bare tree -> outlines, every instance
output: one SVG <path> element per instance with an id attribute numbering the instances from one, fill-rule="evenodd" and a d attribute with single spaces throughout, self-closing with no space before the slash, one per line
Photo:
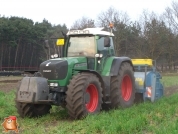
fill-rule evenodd
<path id="1" fill-rule="evenodd" d="M 82 18 L 75 21 L 71 27 L 71 29 L 76 29 L 80 30 L 86 28 L 94 28 L 95 27 L 94 20 L 86 17 L 82 17 Z"/>
<path id="2" fill-rule="evenodd" d="M 177 30 L 175 31 L 177 34 L 178 26 L 178 2 L 173 1 L 172 4 L 172 6 L 170 7 L 168 7 L 164 10 L 166 10 L 164 14 L 166 20 L 170 28 L 174 31 L 175 28 Z"/>
<path id="3" fill-rule="evenodd" d="M 129 18 L 127 14 L 127 13 L 119 11 L 112 7 L 108 7 L 110 8 L 106 11 L 99 14 L 97 18 L 97 26 L 102 27 L 103 27 L 107 30 L 108 30 L 109 24 L 109 23 L 113 23 L 114 27 L 113 28 L 113 32 L 115 36 L 114 41 L 115 47 L 114 45 L 115 49 L 116 55 L 120 55 L 122 47 L 121 48 L 121 44 L 125 44 L 127 41 L 127 37 L 126 33 L 129 23 L 130 23 Z"/>
<path id="4" fill-rule="evenodd" d="M 108 10 L 99 14 L 97 20 L 98 20 L 97 23 L 98 26 L 107 27 L 108 27 L 108 24 L 112 22 L 116 28 L 117 24 L 121 23 L 121 22 L 125 24 L 128 24 L 130 19 L 127 14 L 126 12 L 119 11 L 117 10 L 113 7 L 109 7 Z"/>
<path id="5" fill-rule="evenodd" d="M 174 65 L 174 60 L 177 59 L 177 53 L 178 49 L 177 45 L 178 39 L 177 41 L 178 31 L 178 2 L 174 1 L 172 1 L 171 7 L 168 7 L 166 8 L 164 13 L 163 14 L 164 21 L 165 21 L 170 31 L 169 35 L 168 33 L 169 38 L 168 39 L 168 43 L 166 47 L 166 58 L 169 65 L 173 67 Z"/>
<path id="6" fill-rule="evenodd" d="M 143 19 L 144 21 L 142 22 L 144 43 L 143 53 L 147 58 L 158 59 L 165 51 L 165 45 L 166 45 L 168 41 L 167 39 L 167 35 L 169 30 L 167 28 L 165 24 L 162 20 L 161 21 L 158 15 L 156 15 L 153 11 L 152 13 L 144 12 L 143 15 Z"/>

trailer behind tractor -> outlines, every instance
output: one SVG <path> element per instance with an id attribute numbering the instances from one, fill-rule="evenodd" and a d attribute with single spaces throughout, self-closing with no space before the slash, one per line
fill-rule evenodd
<path id="1" fill-rule="evenodd" d="M 88 114 L 94 114 L 100 112 L 101 109 L 109 109 L 121 107 L 125 108 L 130 107 L 134 104 L 135 96 L 135 92 L 140 93 L 143 100 L 145 100 L 145 95 L 146 89 L 151 83 L 144 81 L 147 77 L 143 71 L 145 77 L 140 77 L 143 85 L 136 86 L 138 79 L 136 75 L 134 78 L 134 65 L 132 60 L 127 57 L 119 57 L 115 56 L 115 51 L 112 37 L 114 36 L 112 32 L 102 31 L 102 28 L 87 28 L 83 30 L 72 30 L 67 33 L 67 38 L 58 40 L 56 44 L 62 47 L 62 53 L 60 58 L 53 54 L 53 59 L 47 60 L 40 64 L 40 70 L 36 76 L 32 77 L 25 77 L 20 81 L 16 96 L 16 105 L 18 112 L 21 117 L 25 117 L 27 116 L 32 117 L 41 116 L 49 113 L 51 106 L 53 105 L 66 107 L 68 111 L 69 116 L 74 119 L 79 119 L 84 117 Z M 160 80 L 156 74 L 156 79 Z M 159 95 L 158 99 L 163 95 Z M 152 76 L 147 79 L 151 79 Z"/>

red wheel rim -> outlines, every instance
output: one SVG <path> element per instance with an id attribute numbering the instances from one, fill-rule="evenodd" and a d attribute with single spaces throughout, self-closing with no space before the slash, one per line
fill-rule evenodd
<path id="1" fill-rule="evenodd" d="M 128 101 L 130 99 L 132 92 L 132 83 L 131 78 L 127 75 L 125 75 L 122 81 L 122 86 L 121 84 L 122 92 L 122 98 L 126 101 Z"/>
<path id="2" fill-rule="evenodd" d="M 89 95 L 90 100 L 89 98 L 89 101 L 84 105 L 86 105 L 86 109 L 90 112 L 94 112 L 96 110 L 98 103 L 98 91 L 95 85 L 91 84 L 87 87 L 86 93 Z"/>

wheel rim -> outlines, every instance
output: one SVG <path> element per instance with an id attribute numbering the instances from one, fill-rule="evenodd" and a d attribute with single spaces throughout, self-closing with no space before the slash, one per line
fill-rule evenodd
<path id="1" fill-rule="evenodd" d="M 87 88 L 85 98 L 85 103 L 86 109 L 90 112 L 94 112 L 96 110 L 98 103 L 98 91 L 96 86 L 92 84 L 90 84 Z"/>
<path id="2" fill-rule="evenodd" d="M 126 101 L 128 101 L 130 99 L 132 92 L 132 83 L 131 78 L 127 75 L 125 75 L 122 81 L 122 86 L 121 84 L 122 92 L 122 98 Z"/>

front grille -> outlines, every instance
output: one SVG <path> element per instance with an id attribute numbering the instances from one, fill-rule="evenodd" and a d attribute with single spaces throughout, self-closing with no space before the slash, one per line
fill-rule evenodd
<path id="1" fill-rule="evenodd" d="M 67 61 L 59 60 L 50 60 L 46 61 L 42 63 L 41 63 L 40 67 L 40 71 L 43 76 L 44 77 L 50 80 L 60 80 L 65 79 L 66 75 L 67 75 L 68 67 Z"/>

